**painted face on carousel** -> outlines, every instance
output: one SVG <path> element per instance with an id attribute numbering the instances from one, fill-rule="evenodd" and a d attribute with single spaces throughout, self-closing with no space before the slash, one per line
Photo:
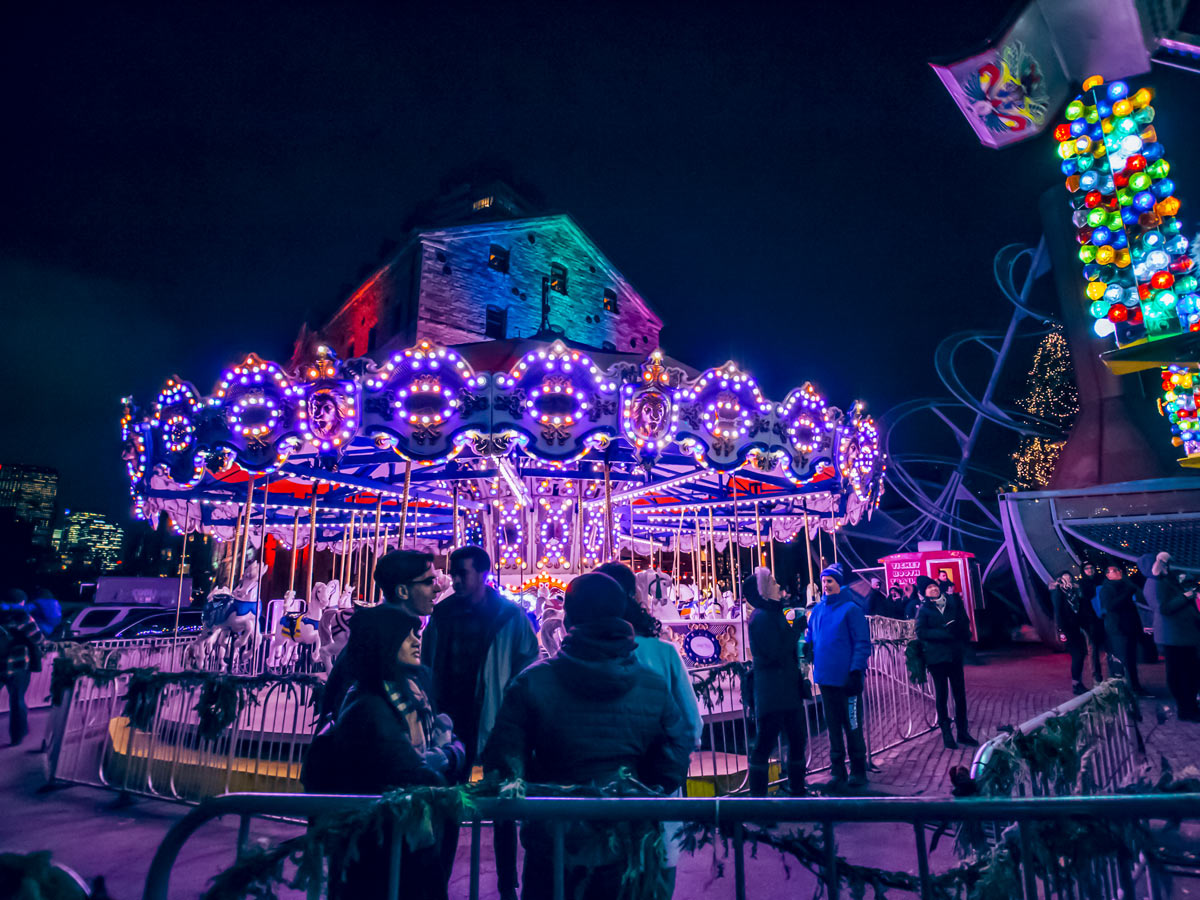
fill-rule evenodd
<path id="1" fill-rule="evenodd" d="M 647 440 L 655 440 L 664 436 L 669 426 L 669 417 L 670 407 L 669 402 L 664 394 L 657 392 L 647 392 L 635 400 L 635 418 L 636 426 L 639 436 Z"/>
<path id="2" fill-rule="evenodd" d="M 313 430 L 316 435 L 323 438 L 329 438 L 336 434 L 341 424 L 342 418 L 337 401 L 332 393 L 328 391 L 318 391 L 309 399 L 309 415 Z"/>

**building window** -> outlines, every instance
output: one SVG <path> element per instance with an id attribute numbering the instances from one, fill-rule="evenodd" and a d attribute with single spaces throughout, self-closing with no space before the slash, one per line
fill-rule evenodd
<path id="1" fill-rule="evenodd" d="M 509 250 L 498 245 L 492 244 L 489 248 L 488 267 L 499 272 L 506 273 L 509 271 Z"/>
<path id="2" fill-rule="evenodd" d="M 507 324 L 507 313 L 506 309 L 490 305 L 486 307 L 485 336 L 491 339 L 502 340 L 506 338 Z"/>
<path id="3" fill-rule="evenodd" d="M 475 200 L 472 206 L 473 211 L 477 211 L 490 208 L 493 204 L 495 198 L 488 196 Z"/>
<path id="4" fill-rule="evenodd" d="M 619 307 L 618 298 L 615 290 L 605 289 L 603 296 L 603 307 L 606 312 L 617 314 L 619 311 Z"/>
<path id="5" fill-rule="evenodd" d="M 567 281 L 568 275 L 566 267 L 558 263 L 550 263 L 550 288 L 558 293 L 566 295 L 568 292 Z"/>

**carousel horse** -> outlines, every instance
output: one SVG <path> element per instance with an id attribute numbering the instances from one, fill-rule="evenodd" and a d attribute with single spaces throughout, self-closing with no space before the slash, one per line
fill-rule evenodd
<path id="1" fill-rule="evenodd" d="M 677 586 L 676 599 L 677 618 L 692 618 L 697 611 L 698 601 L 700 597 L 700 593 L 695 584 L 681 583 Z"/>
<path id="2" fill-rule="evenodd" d="M 317 583 L 313 585 L 312 600 L 300 602 L 304 608 L 294 610 L 291 603 L 281 619 L 273 639 L 267 666 L 274 668 L 294 666 L 298 659 L 301 645 L 310 647 L 312 658 L 317 660 L 321 647 L 320 627 L 324 611 L 340 598 L 339 584 L 335 581 L 327 583 Z M 293 595 L 288 601 L 295 600 Z"/>
<path id="3" fill-rule="evenodd" d="M 638 572 L 635 576 L 639 598 L 652 614 L 660 619 L 675 610 L 675 583 L 672 577 L 657 568 L 650 568 Z"/>
<path id="4" fill-rule="evenodd" d="M 353 588 L 349 585 L 339 592 L 339 583 L 335 580 L 328 584 L 328 593 L 334 600 L 333 605 L 325 609 L 320 618 L 319 633 L 319 648 L 318 653 L 326 673 L 332 671 L 334 662 L 347 643 L 350 631 L 349 621 L 355 610 L 353 599 Z"/>
<path id="5" fill-rule="evenodd" d="M 231 590 L 219 587 L 214 589 L 207 598 L 202 613 L 202 632 L 188 647 L 185 653 L 185 661 L 198 666 L 208 659 L 224 660 L 227 656 L 227 646 L 233 650 L 229 657 L 231 666 L 247 652 L 252 655 L 257 649 L 259 637 L 259 583 L 268 566 L 258 559 L 248 563 L 238 585 Z"/>
<path id="6" fill-rule="evenodd" d="M 554 657 L 559 651 L 565 632 L 562 598 L 553 595 L 548 585 L 540 585 L 537 592 L 537 612 L 540 625 L 538 633 L 539 644 L 547 657 Z"/>

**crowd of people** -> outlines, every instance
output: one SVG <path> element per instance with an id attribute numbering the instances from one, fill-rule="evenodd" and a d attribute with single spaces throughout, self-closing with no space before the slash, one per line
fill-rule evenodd
<path id="1" fill-rule="evenodd" d="M 563 635 L 554 656 L 542 657 L 531 619 L 490 585 L 491 560 L 483 549 L 466 545 L 448 557 L 453 593 L 437 603 L 438 579 L 431 554 L 396 550 L 380 559 L 374 576 L 387 602 L 355 613 L 348 644 L 330 674 L 321 712 L 321 726 L 305 762 L 304 783 L 309 791 L 372 794 L 391 788 L 464 783 L 481 774 L 542 784 L 603 786 L 626 772 L 657 793 L 679 793 L 687 780 L 691 753 L 700 747 L 703 726 L 697 697 L 676 645 L 661 638 L 663 625 L 647 610 L 630 567 L 610 562 L 569 582 L 562 606 Z M 785 795 L 805 795 L 807 731 L 804 704 L 818 687 L 830 735 L 831 773 L 823 788 L 832 793 L 867 785 L 867 752 L 863 731 L 865 673 L 872 649 L 865 602 L 846 587 L 845 570 L 836 563 L 821 570 L 821 600 L 788 618 L 789 599 L 768 569 L 758 567 L 742 586 L 752 612 L 746 622 L 753 668 L 742 693 L 757 725 L 749 759 L 749 792 L 764 797 L 769 789 L 769 761 L 781 739 L 787 746 Z M 953 694 L 958 743 L 975 744 L 968 731 L 962 672 L 963 649 L 970 635 L 962 599 L 924 578 L 914 613 L 938 694 L 939 725 L 953 746 L 947 698 Z M 500 822 L 493 835 L 500 897 L 537 899 L 551 895 L 551 835 L 543 825 L 528 822 L 519 830 L 525 865 L 518 879 L 516 825 Z M 609 899 L 618 894 L 627 861 L 586 823 L 570 823 L 565 836 L 566 895 Z M 445 898 L 458 843 L 458 827 L 450 822 L 434 825 L 423 847 L 405 844 L 402 866 L 406 896 Z M 334 896 L 380 897 L 386 883 L 390 835 L 382 833 L 352 859 L 335 861 Z M 658 895 L 670 898 L 678 852 L 677 827 L 666 824 L 666 876 Z"/>
<path id="2" fill-rule="evenodd" d="M 1147 648 L 1146 633 L 1139 607 L 1148 609 L 1152 618 L 1153 643 L 1162 649 L 1168 687 L 1180 721 L 1200 722 L 1200 609 L 1197 605 L 1198 580 L 1172 571 L 1169 552 L 1145 553 L 1137 561 L 1138 571 L 1144 580 L 1140 588 L 1130 577 L 1123 565 L 1113 560 L 1104 565 L 1102 572 L 1092 562 L 1085 562 L 1078 580 L 1066 570 L 1051 584 L 1051 602 L 1059 635 L 1070 657 L 1070 674 L 1075 694 L 1087 691 L 1082 675 L 1090 657 L 1093 684 L 1101 682 L 1106 661 L 1110 675 L 1124 675 L 1136 696 L 1149 697 L 1140 680 L 1139 663 Z"/>

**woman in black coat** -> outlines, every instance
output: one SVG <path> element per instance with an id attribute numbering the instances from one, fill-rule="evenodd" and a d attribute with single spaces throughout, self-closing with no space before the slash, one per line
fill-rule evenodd
<path id="1" fill-rule="evenodd" d="M 934 681 L 937 721 L 947 749 L 955 749 L 958 745 L 977 746 L 978 742 L 969 734 L 963 660 L 966 646 L 970 639 L 970 623 L 961 597 L 957 594 L 942 594 L 939 583 L 926 576 L 917 578 L 917 590 L 923 597 L 916 619 L 916 635 L 922 646 L 928 671 Z M 951 731 L 948 707 L 948 694 L 951 690 L 954 696 L 957 743 Z"/>
<path id="2" fill-rule="evenodd" d="M 798 647 L 798 636 L 786 619 L 778 585 L 768 569 L 760 567 L 744 581 L 743 592 L 748 604 L 754 608 L 747 625 L 750 649 L 753 660 L 753 701 L 757 735 L 749 757 L 749 787 L 752 796 L 765 797 L 768 789 L 770 757 L 781 735 L 786 736 L 788 745 L 787 758 L 788 794 L 801 797 L 805 792 L 807 731 L 803 708 L 803 695 Z"/>
<path id="3" fill-rule="evenodd" d="M 380 607 L 358 613 L 371 621 L 356 622 L 344 654 L 349 687 L 333 725 L 314 739 L 303 773 L 305 789 L 317 793 L 380 794 L 390 789 L 432 785 L 441 786 L 453 781 L 466 760 L 462 745 L 454 738 L 448 717 L 434 714 L 430 670 L 420 665 L 419 620 L 394 607 Z M 386 898 L 391 840 L 390 822 L 380 837 L 365 835 L 356 843 L 357 859 L 344 863 L 340 853 L 330 854 L 330 898 Z M 443 825 L 435 822 L 416 850 L 405 840 L 401 866 L 401 893 L 405 898 L 445 900 L 449 873 L 439 856 Z"/>

